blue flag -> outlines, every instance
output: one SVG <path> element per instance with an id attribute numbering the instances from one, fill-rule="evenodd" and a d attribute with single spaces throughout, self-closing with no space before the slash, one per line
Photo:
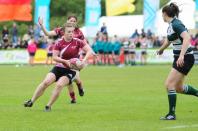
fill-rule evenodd
<path id="1" fill-rule="evenodd" d="M 159 8 L 159 0 L 144 0 L 144 29 L 147 31 L 149 29 L 153 32 L 155 32 L 156 29 L 155 24 L 157 12 Z"/>
<path id="2" fill-rule="evenodd" d="M 49 7 L 50 3 L 50 0 L 35 0 L 35 13 L 34 22 L 37 23 L 38 23 L 38 17 L 42 17 L 43 19 L 43 23 L 47 30 L 51 29 L 50 28 L 49 26 L 50 20 L 50 11 Z"/>

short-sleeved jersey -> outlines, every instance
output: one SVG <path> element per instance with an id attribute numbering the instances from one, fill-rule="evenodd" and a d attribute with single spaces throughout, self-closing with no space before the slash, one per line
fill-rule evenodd
<path id="1" fill-rule="evenodd" d="M 83 40 L 85 39 L 85 38 L 82 32 L 79 28 L 75 28 L 74 31 L 73 37 L 76 38 Z M 64 28 L 60 27 L 61 28 L 55 28 L 54 30 L 59 38 L 61 38 L 64 34 Z"/>
<path id="2" fill-rule="evenodd" d="M 75 28 L 74 32 L 74 36 L 72 37 L 77 38 L 82 40 L 86 39 L 85 38 L 82 32 L 79 28 Z"/>
<path id="3" fill-rule="evenodd" d="M 136 46 L 134 42 L 131 42 L 130 46 L 129 44 L 129 51 L 131 52 L 135 52 L 135 50 Z"/>
<path id="4" fill-rule="evenodd" d="M 47 49 L 47 53 L 53 53 L 54 44 L 48 44 Z"/>
<path id="5" fill-rule="evenodd" d="M 174 55 L 179 55 L 181 51 L 183 42 L 183 38 L 180 36 L 182 32 L 187 31 L 188 31 L 185 27 L 184 25 L 179 19 L 175 18 L 170 22 L 168 29 L 167 30 L 167 37 L 170 43 L 171 42 L 173 45 L 173 51 Z M 193 54 L 192 49 L 191 47 L 190 49 L 190 45 L 187 50 L 186 54 Z"/>
<path id="6" fill-rule="evenodd" d="M 123 44 L 124 51 L 128 51 L 129 49 L 129 43 L 130 45 L 129 41 L 124 41 Z"/>
<path id="7" fill-rule="evenodd" d="M 72 58 L 77 58 L 79 57 L 79 53 L 80 49 L 84 47 L 85 45 L 85 44 L 82 40 L 75 38 L 74 38 L 69 42 L 68 42 L 64 40 L 66 39 L 63 38 L 59 39 L 56 43 L 54 47 L 54 50 L 60 51 L 60 57 L 63 59 L 68 60 Z M 58 63 L 57 66 L 66 67 L 67 69 L 67 66 L 60 63 Z"/>
<path id="8" fill-rule="evenodd" d="M 54 30 L 56 33 L 59 39 L 60 38 L 64 35 L 64 28 L 60 27 L 59 28 L 55 28 Z"/>

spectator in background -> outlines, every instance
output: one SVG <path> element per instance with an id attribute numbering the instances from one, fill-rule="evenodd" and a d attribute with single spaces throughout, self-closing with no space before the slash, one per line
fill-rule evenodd
<path id="1" fill-rule="evenodd" d="M 142 36 L 141 35 L 140 41 L 141 55 L 141 65 L 145 65 L 147 60 L 147 51 L 146 51 L 148 46 L 147 42 L 147 38 Z"/>
<path id="2" fill-rule="evenodd" d="M 18 40 L 15 47 L 13 48 L 22 48 L 22 44 L 21 39 L 22 38 L 18 37 Z"/>
<path id="3" fill-rule="evenodd" d="M 35 41 L 33 37 L 32 37 L 30 41 L 29 39 L 27 50 L 29 54 L 29 64 L 32 65 L 34 64 L 34 58 L 37 48 L 36 42 Z"/>
<path id="4" fill-rule="evenodd" d="M 146 37 L 146 34 L 143 28 L 141 31 L 141 35 L 142 37 Z"/>
<path id="5" fill-rule="evenodd" d="M 98 64 L 101 65 L 103 64 L 104 56 L 104 46 L 103 48 L 104 44 L 103 39 L 103 34 L 100 34 L 99 38 L 96 42 L 96 46 L 98 51 Z"/>
<path id="6" fill-rule="evenodd" d="M 33 35 L 34 37 L 34 30 L 32 25 L 29 25 L 28 28 L 28 35 L 32 37 Z"/>
<path id="7" fill-rule="evenodd" d="M 7 26 L 4 26 L 2 32 L 2 40 L 5 36 L 5 35 L 9 36 L 9 29 L 8 31 Z"/>
<path id="8" fill-rule="evenodd" d="M 198 50 L 198 44 L 196 42 L 195 48 L 196 46 L 196 50 Z"/>
<path id="9" fill-rule="evenodd" d="M 7 49 L 11 47 L 9 40 L 8 34 L 6 34 L 3 38 L 3 42 L 2 47 L 3 49 Z"/>
<path id="10" fill-rule="evenodd" d="M 152 39 L 154 39 L 153 42 L 154 40 L 153 45 L 155 47 L 160 47 L 161 46 L 161 42 L 159 37 L 157 36 Z"/>
<path id="11" fill-rule="evenodd" d="M 47 65 L 52 64 L 53 60 L 52 60 L 54 45 L 54 40 L 50 38 L 48 39 L 47 40 L 47 49 L 46 47 L 47 51 L 47 55 L 46 62 Z"/>
<path id="12" fill-rule="evenodd" d="M 147 31 L 146 37 L 147 36 L 148 39 L 152 39 L 153 34 L 149 28 Z"/>
<path id="13" fill-rule="evenodd" d="M 130 39 L 137 39 L 138 38 L 140 34 L 139 34 L 137 29 L 136 28 L 134 32 L 131 36 Z"/>
<path id="14" fill-rule="evenodd" d="M 22 44 L 26 49 L 28 45 L 28 42 L 31 38 L 28 34 L 24 34 L 22 38 Z"/>
<path id="15" fill-rule="evenodd" d="M 100 32 L 104 34 L 108 34 L 107 29 L 107 27 L 105 23 L 103 23 L 102 28 L 101 26 Z"/>
<path id="16" fill-rule="evenodd" d="M 131 40 L 130 42 L 129 49 L 130 61 L 132 66 L 136 64 L 135 62 L 136 52 L 136 46 L 135 42 Z"/>
<path id="17" fill-rule="evenodd" d="M 18 43 L 18 31 L 16 23 L 13 23 L 13 26 L 11 30 L 12 40 L 12 48 L 16 48 Z"/>
<path id="18" fill-rule="evenodd" d="M 120 55 L 121 44 L 117 37 L 117 35 L 114 35 L 114 39 L 112 43 L 114 46 L 114 51 L 113 49 L 114 58 L 113 56 L 114 60 L 115 65 L 119 65 L 120 63 L 119 55 Z"/>
<path id="19" fill-rule="evenodd" d="M 192 35 L 191 34 L 191 39 L 190 43 L 192 47 L 195 47 L 196 43 L 196 38 Z"/>
<path id="20" fill-rule="evenodd" d="M 128 38 L 123 38 L 123 41 L 122 42 L 124 51 L 125 65 L 131 64 L 130 63 L 130 58 L 129 51 L 129 47 L 130 43 Z"/>
<path id="21" fill-rule="evenodd" d="M 103 35 L 103 52 L 104 50 L 103 55 L 103 61 L 104 63 L 102 64 L 106 64 L 104 65 L 108 64 L 108 36 L 107 35 Z"/>

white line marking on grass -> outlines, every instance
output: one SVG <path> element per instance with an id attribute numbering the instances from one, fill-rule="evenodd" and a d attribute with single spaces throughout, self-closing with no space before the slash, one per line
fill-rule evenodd
<path id="1" fill-rule="evenodd" d="M 198 127 L 198 124 L 194 124 L 196 125 L 181 125 L 169 127 L 163 128 L 164 129 L 173 129 L 186 128 L 191 128 Z"/>

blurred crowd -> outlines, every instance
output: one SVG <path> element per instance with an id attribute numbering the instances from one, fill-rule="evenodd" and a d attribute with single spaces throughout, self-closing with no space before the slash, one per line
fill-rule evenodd
<path id="1" fill-rule="evenodd" d="M 42 36 L 40 27 L 36 24 L 35 25 L 31 25 L 27 26 L 27 30 L 26 33 L 21 36 L 19 34 L 19 30 L 16 23 L 13 23 L 12 27 L 9 30 L 5 25 L 3 28 L 1 32 L 0 45 L 0 49 L 11 49 L 22 48 L 26 48 L 28 47 L 28 43 L 32 38 L 37 43 L 37 47 L 40 48 L 46 48 L 47 40 L 47 39 L 43 34 Z"/>
<path id="2" fill-rule="evenodd" d="M 89 43 L 92 48 L 97 55 L 98 53 L 98 58 L 93 60 L 93 64 L 102 65 L 111 64 L 120 65 L 120 63 L 122 63 L 126 65 L 135 65 L 136 63 L 135 61 L 137 48 L 141 53 L 141 58 L 140 56 L 141 62 L 141 64 L 146 64 L 147 53 L 147 49 L 150 48 L 159 48 L 163 43 L 166 37 L 160 37 L 155 35 L 149 30 L 145 31 L 143 28 L 139 33 L 137 29 L 133 32 L 132 32 L 131 36 L 126 37 L 122 37 L 122 38 L 116 35 L 115 34 L 112 38 L 108 36 L 108 30 L 104 22 L 102 26 L 103 27 L 101 27 L 93 41 L 94 42 Z M 40 26 L 36 24 L 27 26 L 27 32 L 22 36 L 19 35 L 19 30 L 16 23 L 13 23 L 12 29 L 8 29 L 5 25 L 3 28 L 0 41 L 0 49 L 10 49 L 23 48 L 27 49 L 30 55 L 30 57 L 35 55 L 36 50 L 37 48 L 41 48 L 46 49 L 50 57 L 52 54 L 52 46 L 56 38 L 49 38 L 43 35 Z M 198 50 L 198 32 L 196 35 L 192 35 L 191 38 L 191 43 L 192 47 L 196 50 Z M 32 63 L 31 60 L 30 58 L 30 63 Z"/>

